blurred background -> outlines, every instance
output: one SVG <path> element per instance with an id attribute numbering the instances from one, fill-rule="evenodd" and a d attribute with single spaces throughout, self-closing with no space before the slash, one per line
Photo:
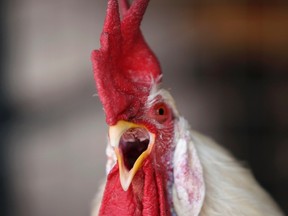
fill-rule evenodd
<path id="1" fill-rule="evenodd" d="M 34 216 L 67 215 L 72 216 L 89 215 L 92 200 L 100 182 L 105 177 L 105 165 L 106 127 L 102 108 L 96 93 L 91 67 L 90 54 L 93 49 L 99 48 L 99 40 L 106 8 L 106 0 L 8 0 L 0 2 L 0 55 L 1 59 L 0 84 L 0 216 Z M 142 25 L 143 33 L 160 60 L 164 74 L 164 87 L 170 90 L 175 97 L 179 110 L 189 121 L 192 128 L 212 137 L 231 151 L 241 161 L 251 168 L 258 181 L 275 199 L 284 210 L 288 213 L 288 41 L 288 1 L 216 0 L 152 0 L 150 4 Z"/>

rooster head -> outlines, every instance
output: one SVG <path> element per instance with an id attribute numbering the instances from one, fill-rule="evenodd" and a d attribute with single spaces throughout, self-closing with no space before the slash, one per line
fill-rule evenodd
<path id="1" fill-rule="evenodd" d="M 106 121 L 109 126 L 109 137 L 108 152 L 112 152 L 110 160 L 109 172 L 100 210 L 100 215 L 171 215 L 171 191 L 173 170 L 172 163 L 173 152 L 176 147 L 173 143 L 174 131 L 174 121 L 178 115 L 172 98 L 166 90 L 158 90 L 157 87 L 161 80 L 161 70 L 157 59 L 146 43 L 140 30 L 140 24 L 149 0 L 134 0 L 130 6 L 128 1 L 120 0 L 120 6 L 122 17 L 120 18 L 118 0 L 108 0 L 108 8 L 101 39 L 101 48 L 92 52 L 93 70 L 99 97 L 103 105 L 106 116 Z"/>

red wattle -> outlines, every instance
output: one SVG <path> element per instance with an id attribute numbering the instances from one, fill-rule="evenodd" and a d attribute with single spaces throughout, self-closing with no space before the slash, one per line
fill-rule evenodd
<path id="1" fill-rule="evenodd" d="M 144 164 L 142 168 L 138 171 L 134 178 L 132 183 L 127 191 L 123 191 L 120 183 L 119 176 L 119 171 L 117 163 L 109 174 L 107 178 L 107 182 L 102 201 L 99 213 L 100 216 L 169 216 L 171 215 L 166 196 L 166 184 L 164 180 L 164 176 L 162 176 L 154 170 L 151 161 L 147 159 Z"/>

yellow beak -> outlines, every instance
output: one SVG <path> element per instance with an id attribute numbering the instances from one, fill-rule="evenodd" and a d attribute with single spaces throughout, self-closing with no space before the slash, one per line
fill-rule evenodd
<path id="1" fill-rule="evenodd" d="M 133 179 L 133 178 L 142 165 L 144 160 L 148 157 L 152 150 L 153 146 L 155 142 L 155 134 L 151 133 L 144 125 L 140 125 L 125 121 L 121 120 L 119 121 L 118 121 L 116 125 L 112 126 L 109 127 L 109 138 L 111 146 L 113 147 L 118 161 L 119 170 L 120 174 L 120 182 L 122 187 L 124 191 L 127 191 Z M 146 130 L 149 135 L 149 143 L 147 149 L 141 153 L 139 157 L 136 160 L 133 166 L 130 170 L 125 166 L 123 153 L 119 145 L 122 135 L 127 131 L 133 128 L 141 128 Z M 133 145 L 135 143 L 129 143 L 129 145 Z"/>

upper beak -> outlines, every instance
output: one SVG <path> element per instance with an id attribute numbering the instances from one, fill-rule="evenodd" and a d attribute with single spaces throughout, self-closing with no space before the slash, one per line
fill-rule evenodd
<path id="1" fill-rule="evenodd" d="M 127 191 L 135 175 L 142 165 L 144 160 L 148 157 L 151 152 L 153 146 L 155 142 L 155 134 L 151 133 L 144 125 L 140 125 L 125 121 L 121 120 L 117 122 L 117 124 L 109 127 L 109 137 L 111 146 L 113 147 L 118 161 L 119 170 L 120 174 L 120 182 L 122 187 L 124 191 Z M 130 170 L 125 164 L 125 160 L 129 160 L 129 158 L 123 158 L 128 156 L 124 154 L 125 150 L 125 146 L 132 151 L 138 147 L 136 146 L 127 146 L 130 145 L 140 145 L 140 139 L 132 135 L 138 142 L 127 142 L 124 147 L 119 143 L 123 141 L 122 135 L 124 134 L 129 136 L 129 131 L 137 132 L 137 130 L 139 131 L 141 130 L 145 132 L 149 138 L 149 143 L 147 147 L 144 151 L 139 152 L 139 156 L 138 157 L 136 160 Z M 136 152 L 132 152 L 133 155 Z"/>

